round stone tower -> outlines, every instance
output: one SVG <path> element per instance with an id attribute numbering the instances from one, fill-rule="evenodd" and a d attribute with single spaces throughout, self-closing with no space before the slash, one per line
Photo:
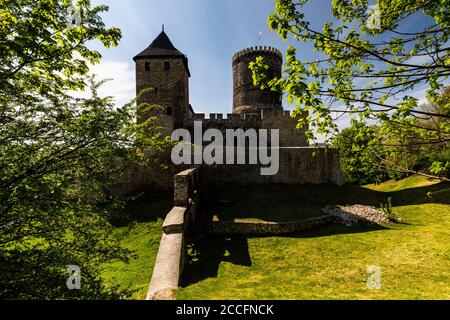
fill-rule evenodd
<path id="1" fill-rule="evenodd" d="M 282 95 L 276 92 L 268 90 L 263 90 L 253 85 L 252 72 L 249 68 L 249 63 L 256 60 L 257 57 L 262 56 L 265 63 L 269 65 L 268 74 L 269 78 L 281 77 L 282 61 L 282 55 L 280 51 L 274 48 L 265 46 L 245 49 L 236 53 L 233 57 L 232 63 L 233 69 L 233 113 L 241 114 L 246 113 L 259 113 L 263 110 L 282 110 Z"/>

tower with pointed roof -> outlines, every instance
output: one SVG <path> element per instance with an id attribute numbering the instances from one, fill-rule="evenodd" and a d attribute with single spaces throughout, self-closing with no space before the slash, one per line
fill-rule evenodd
<path id="1" fill-rule="evenodd" d="M 157 114 L 160 123 L 168 133 L 177 128 L 181 127 L 185 118 L 192 112 L 189 105 L 189 79 L 190 75 L 187 57 L 174 46 L 165 32 L 163 27 L 161 32 L 148 47 L 133 58 L 136 68 L 136 89 L 138 94 L 145 89 L 150 90 L 142 96 L 138 103 L 158 104 L 161 108 L 150 112 Z M 154 114 L 140 114 L 139 122 Z"/>

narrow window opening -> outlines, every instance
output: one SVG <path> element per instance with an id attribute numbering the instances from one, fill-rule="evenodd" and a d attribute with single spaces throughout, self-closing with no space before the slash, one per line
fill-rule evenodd
<path id="1" fill-rule="evenodd" d="M 145 71 L 150 71 L 150 62 L 145 62 Z"/>
<path id="2" fill-rule="evenodd" d="M 168 116 L 172 116 L 172 108 L 171 107 L 167 107 L 167 114 Z"/>
<path id="3" fill-rule="evenodd" d="M 166 61 L 164 64 L 164 67 L 165 71 L 169 71 L 171 68 L 170 62 Z"/>

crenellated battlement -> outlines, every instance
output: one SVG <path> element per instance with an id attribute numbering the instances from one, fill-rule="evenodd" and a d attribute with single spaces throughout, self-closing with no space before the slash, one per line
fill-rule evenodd
<path id="1" fill-rule="evenodd" d="M 278 57 L 281 61 L 282 57 L 282 53 L 277 49 L 269 46 L 255 46 L 257 47 L 252 47 L 244 49 L 234 54 L 232 59 L 233 63 L 237 63 L 238 62 L 243 58 L 249 55 L 261 54 L 262 55 L 272 55 Z"/>
<path id="2" fill-rule="evenodd" d="M 224 133 L 228 129 L 234 130 L 239 129 L 247 130 L 252 129 L 258 130 L 261 129 L 270 129 L 268 130 L 279 129 L 280 146 L 284 147 L 299 146 L 307 146 L 308 144 L 304 133 L 307 128 L 297 129 L 298 119 L 292 117 L 290 111 L 285 110 L 266 109 L 268 110 L 261 110 L 257 113 L 250 113 L 240 114 L 236 113 L 224 114 L 212 113 L 208 116 L 203 113 L 195 114 L 190 118 L 185 120 L 183 128 L 187 129 L 194 133 L 195 121 L 200 121 L 204 130 L 211 129 L 217 129 Z"/>
<path id="3" fill-rule="evenodd" d="M 260 120 L 272 118 L 291 118 L 291 112 L 288 110 L 261 110 L 260 113 L 254 113 L 240 114 L 232 113 L 226 114 L 214 113 L 210 113 L 208 118 L 205 113 L 198 113 L 194 114 L 190 120 L 198 121 L 209 120 L 217 120 L 221 121 L 234 120 L 250 120 L 248 119 L 256 120 L 254 119 Z"/>
<path id="4" fill-rule="evenodd" d="M 268 67 L 266 71 L 270 78 L 281 78 L 282 74 L 282 54 L 278 49 L 266 46 L 258 46 L 245 49 L 238 52 L 233 56 L 233 113 L 258 113 L 263 109 L 282 109 L 282 97 L 280 91 L 262 90 L 254 86 L 252 72 L 249 67 L 250 63 L 256 60 L 257 56 L 262 56 Z"/>

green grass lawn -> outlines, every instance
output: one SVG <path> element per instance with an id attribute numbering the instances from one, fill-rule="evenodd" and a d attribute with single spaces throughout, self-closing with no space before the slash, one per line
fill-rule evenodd
<path id="1" fill-rule="evenodd" d="M 183 278 L 183 286 L 177 293 L 177 299 L 450 299 L 450 191 L 438 193 L 431 198 L 427 197 L 428 192 L 450 187 L 449 184 L 439 184 L 417 176 L 398 181 L 390 181 L 383 184 L 363 187 L 347 186 L 340 188 L 333 186 L 298 186 L 291 189 L 287 186 L 274 187 L 273 205 L 270 205 L 270 195 L 258 189 L 259 196 L 251 195 L 239 196 L 239 189 L 226 195 L 233 201 L 223 208 L 215 206 L 212 213 L 223 219 L 287 220 L 316 214 L 319 206 L 329 204 L 368 204 L 377 206 L 391 195 L 393 199 L 394 211 L 401 216 L 404 224 L 396 224 L 380 227 L 363 227 L 353 228 L 335 225 L 285 237 L 246 238 L 242 237 L 206 237 L 195 242 L 195 247 L 198 252 L 186 268 Z M 368 289 L 366 283 L 368 275 L 365 271 L 370 264 L 380 266 L 382 288 L 378 290 Z M 287 197 L 286 203 L 297 201 L 298 207 L 293 211 L 281 209 L 281 215 L 277 217 L 277 203 L 284 201 L 283 194 Z M 264 199 L 254 207 L 244 201 L 246 197 L 253 200 Z"/>
<path id="2" fill-rule="evenodd" d="M 132 202 L 126 207 L 115 231 L 121 240 L 122 247 L 133 250 L 133 253 L 128 264 L 120 262 L 109 264 L 104 266 L 104 271 L 102 275 L 108 285 L 112 286 L 116 285 L 123 289 L 129 290 L 133 292 L 131 299 L 145 299 L 153 270 L 155 260 L 157 253 L 162 232 L 161 228 L 163 220 L 172 207 L 173 201 L 171 194 L 161 194 L 159 195 L 147 196 Z"/>

